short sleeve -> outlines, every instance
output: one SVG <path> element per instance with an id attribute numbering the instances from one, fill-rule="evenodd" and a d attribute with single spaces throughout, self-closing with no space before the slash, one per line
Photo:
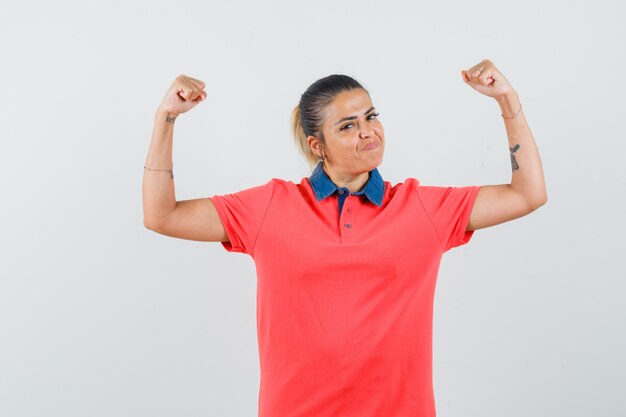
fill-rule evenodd
<path id="1" fill-rule="evenodd" d="M 252 256 L 256 239 L 261 229 L 264 218 L 273 196 L 275 185 L 275 181 L 271 180 L 265 184 L 249 188 L 233 193 L 208 197 L 213 203 L 229 239 L 227 242 L 221 242 L 224 248 L 230 252 L 241 252 Z"/>
<path id="2" fill-rule="evenodd" d="M 432 222 L 440 239 L 444 253 L 452 248 L 468 243 L 473 235 L 474 231 L 465 232 L 480 186 L 449 187 L 433 186 L 423 186 L 416 183 L 416 190 L 424 208 Z"/>

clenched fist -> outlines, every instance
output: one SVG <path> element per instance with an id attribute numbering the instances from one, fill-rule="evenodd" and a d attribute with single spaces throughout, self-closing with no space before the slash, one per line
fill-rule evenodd
<path id="1" fill-rule="evenodd" d="M 175 117 L 190 110 L 206 98 L 207 94 L 204 90 L 205 84 L 203 81 L 189 77 L 181 73 L 174 81 L 171 85 L 158 109 L 159 112 L 165 112 L 174 117 Z"/>
<path id="2" fill-rule="evenodd" d="M 461 75 L 464 82 L 480 93 L 493 98 L 499 98 L 515 91 L 509 82 L 505 77 L 495 66 L 490 60 L 485 59 L 472 67 L 469 71 L 461 70 Z"/>

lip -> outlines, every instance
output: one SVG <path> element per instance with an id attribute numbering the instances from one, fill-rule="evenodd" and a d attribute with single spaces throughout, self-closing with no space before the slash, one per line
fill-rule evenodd
<path id="1" fill-rule="evenodd" d="M 371 142 L 362 149 L 363 150 L 372 150 L 378 148 L 380 146 L 378 142 Z"/>

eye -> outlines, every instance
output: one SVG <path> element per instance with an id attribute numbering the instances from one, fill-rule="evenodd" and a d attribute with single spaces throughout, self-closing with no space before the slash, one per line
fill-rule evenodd
<path id="1" fill-rule="evenodd" d="M 380 113 L 378 111 L 377 113 L 373 113 L 367 116 L 368 120 L 373 120 L 373 119 L 378 117 Z M 340 128 L 340 130 L 343 130 L 354 124 L 352 123 L 347 123 Z"/>

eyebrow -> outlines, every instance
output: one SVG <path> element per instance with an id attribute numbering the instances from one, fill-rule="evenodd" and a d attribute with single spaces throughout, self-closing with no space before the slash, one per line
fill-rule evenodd
<path id="1" fill-rule="evenodd" d="M 340 123 L 344 121 L 356 119 L 358 117 L 356 116 L 350 116 L 343 118 L 336 122 L 335 125 L 335 126 Z M 373 106 L 365 112 L 364 115 L 366 115 L 375 109 L 375 107 Z"/>

